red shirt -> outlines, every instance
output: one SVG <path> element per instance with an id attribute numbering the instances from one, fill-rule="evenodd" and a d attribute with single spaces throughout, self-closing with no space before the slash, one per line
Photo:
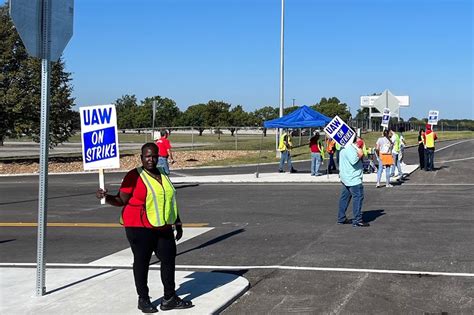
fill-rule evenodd
<path id="1" fill-rule="evenodd" d="M 319 140 L 310 139 L 310 149 L 312 153 L 320 153 L 319 144 L 318 146 Z"/>
<path id="2" fill-rule="evenodd" d="M 159 152 L 159 156 L 162 157 L 168 157 L 168 150 L 171 149 L 171 145 L 169 140 L 167 138 L 163 137 L 156 141 L 156 145 L 158 146 Z"/>
<path id="3" fill-rule="evenodd" d="M 123 207 L 122 214 L 123 225 L 126 227 L 142 227 L 153 228 L 146 216 L 145 204 L 147 192 L 147 189 L 137 170 L 133 169 L 127 173 L 122 182 L 120 189 L 121 192 L 132 195 L 131 196 L 127 204 Z"/>

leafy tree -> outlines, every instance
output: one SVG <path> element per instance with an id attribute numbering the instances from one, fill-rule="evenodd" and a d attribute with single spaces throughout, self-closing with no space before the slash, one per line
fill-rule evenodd
<path id="1" fill-rule="evenodd" d="M 205 130 L 206 122 L 207 104 L 195 104 L 197 105 L 192 105 L 187 108 L 181 116 L 178 121 L 179 125 L 196 127 L 199 131 L 199 136 L 202 136 L 203 131 Z"/>
<path id="2" fill-rule="evenodd" d="M 369 115 L 369 108 L 362 108 L 357 110 L 357 113 L 354 119 L 357 120 L 363 120 L 368 119 Z"/>
<path id="3" fill-rule="evenodd" d="M 250 115 L 246 112 L 244 110 L 242 106 L 240 105 L 235 106 L 237 107 L 232 108 L 229 114 L 229 123 L 231 127 L 231 128 L 228 129 L 231 131 L 231 136 L 234 136 L 236 129 L 235 127 L 240 126 L 248 126 L 250 121 Z"/>
<path id="4" fill-rule="evenodd" d="M 229 111 L 231 105 L 222 101 L 210 100 L 206 105 L 206 122 L 209 126 L 214 127 L 220 127 L 228 125 L 230 116 Z"/>
<path id="5" fill-rule="evenodd" d="M 265 106 L 265 107 L 256 110 L 251 114 L 251 118 L 254 124 L 260 126 L 264 127 L 263 126 L 264 121 L 272 120 L 273 119 L 278 118 L 279 114 L 279 109 L 274 107 L 269 106 Z M 263 128 L 264 137 L 265 135 L 266 137 L 267 128 Z"/>
<path id="6" fill-rule="evenodd" d="M 34 141 L 39 141 L 40 133 L 41 89 L 41 61 L 36 58 L 29 57 L 23 44 L 10 18 L 8 11 L 8 4 L 0 5 L 0 61 L 0 146 L 6 137 L 18 137 L 24 135 L 31 136 Z M 71 74 L 64 71 L 65 64 L 60 58 L 59 62 L 51 62 L 50 88 L 49 142 L 51 147 L 68 140 L 73 133 L 74 120 L 77 116 L 72 109 L 75 101 L 72 97 Z"/>
<path id="7" fill-rule="evenodd" d="M 171 127 L 176 125 L 176 123 L 179 119 L 182 113 L 176 104 L 174 100 L 167 98 L 163 98 L 160 96 L 156 96 L 151 98 L 146 98 L 143 103 L 148 108 L 150 108 L 150 117 L 152 117 L 152 105 L 153 101 L 156 101 L 156 109 L 155 126 L 167 127 Z"/>
<path id="8" fill-rule="evenodd" d="M 331 118 L 335 117 L 337 115 L 343 119 L 344 121 L 348 122 L 351 117 L 351 114 L 348 109 L 347 104 L 343 103 L 336 97 L 332 97 L 327 100 L 324 96 L 320 101 L 320 102 L 312 106 L 312 108 L 321 113 Z"/>
<path id="9" fill-rule="evenodd" d="M 212 127 L 216 127 L 216 133 L 218 134 L 218 138 L 220 141 L 221 131 L 221 127 L 229 125 L 229 121 L 230 115 L 229 110 L 231 105 L 222 101 L 210 100 L 206 106 L 206 123 Z"/>
<path id="10" fill-rule="evenodd" d="M 284 109 L 284 114 L 282 115 L 287 115 L 291 113 L 299 108 L 298 106 L 293 106 L 285 108 Z"/>
<path id="11" fill-rule="evenodd" d="M 135 128 L 135 116 L 138 111 L 138 104 L 137 99 L 135 95 L 124 95 L 115 101 L 116 108 L 117 114 L 117 124 L 119 129 L 130 129 Z"/>

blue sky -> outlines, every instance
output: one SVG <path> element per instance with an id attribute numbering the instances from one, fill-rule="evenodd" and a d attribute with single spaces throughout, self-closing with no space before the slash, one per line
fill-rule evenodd
<path id="1" fill-rule="evenodd" d="M 174 99 L 182 111 L 191 105 L 214 99 L 242 106 L 248 111 L 268 105 L 275 106 L 279 105 L 280 23 L 280 0 L 75 0 L 74 35 L 63 54 L 67 71 L 72 72 L 74 91 L 77 106 L 111 103 L 124 94 L 135 94 L 139 100 L 155 95 Z M 354 115 L 359 107 L 359 97 L 388 89 L 396 95 L 410 95 L 411 107 L 401 110 L 401 116 L 407 119 L 412 116 L 425 117 L 430 109 L 439 109 L 441 118 L 474 118 L 473 99 L 473 5 L 471 0 L 285 0 L 285 104 L 312 105 L 324 97 L 335 96 L 349 105 Z"/>

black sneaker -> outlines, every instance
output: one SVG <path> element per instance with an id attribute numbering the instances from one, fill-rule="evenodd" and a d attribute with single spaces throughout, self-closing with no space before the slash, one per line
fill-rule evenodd
<path id="1" fill-rule="evenodd" d="M 145 298 L 139 297 L 138 302 L 138 309 L 142 311 L 144 313 L 154 313 L 158 312 L 158 310 L 151 302 L 149 297 L 143 297 Z"/>
<path id="2" fill-rule="evenodd" d="M 160 307 L 160 309 L 164 311 L 168 310 L 177 309 L 185 309 L 193 307 L 193 305 L 191 301 L 181 299 L 179 296 L 175 295 L 174 296 L 167 300 L 163 298 Z"/>
<path id="3" fill-rule="evenodd" d="M 370 225 L 369 223 L 361 221 L 362 222 L 360 222 L 353 224 L 353 227 L 369 227 Z"/>
<path id="4" fill-rule="evenodd" d="M 280 173 L 284 173 L 284 171 L 280 169 L 280 170 L 277 171 Z"/>
<path id="5" fill-rule="evenodd" d="M 297 173 L 297 170 L 293 168 L 290 170 L 290 173 Z"/>
<path id="6" fill-rule="evenodd" d="M 343 225 L 352 223 L 352 220 L 346 218 L 344 221 L 340 222 L 338 220 L 337 224 L 339 225 Z"/>

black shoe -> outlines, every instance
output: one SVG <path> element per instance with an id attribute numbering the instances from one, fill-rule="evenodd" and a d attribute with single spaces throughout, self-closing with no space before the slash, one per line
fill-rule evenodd
<path id="1" fill-rule="evenodd" d="M 369 223 L 361 221 L 362 222 L 360 222 L 353 224 L 353 227 L 369 227 L 370 225 Z"/>
<path id="2" fill-rule="evenodd" d="M 168 310 L 177 309 L 185 309 L 193 307 L 193 305 L 191 301 L 181 299 L 179 296 L 175 295 L 174 296 L 167 300 L 163 298 L 160 307 L 160 309 L 164 311 Z"/>
<path id="3" fill-rule="evenodd" d="M 297 173 L 297 170 L 293 168 L 290 170 L 290 173 Z"/>
<path id="4" fill-rule="evenodd" d="M 352 220 L 346 219 L 345 220 L 341 222 L 337 222 L 338 226 L 339 225 L 349 224 L 352 223 Z"/>
<path id="5" fill-rule="evenodd" d="M 154 313 L 158 312 L 158 310 L 151 302 L 149 297 L 143 297 L 145 298 L 139 297 L 138 302 L 138 309 L 142 311 L 144 313 Z"/>
<path id="6" fill-rule="evenodd" d="M 280 170 L 277 171 L 280 173 L 284 173 L 284 171 L 280 169 Z"/>

